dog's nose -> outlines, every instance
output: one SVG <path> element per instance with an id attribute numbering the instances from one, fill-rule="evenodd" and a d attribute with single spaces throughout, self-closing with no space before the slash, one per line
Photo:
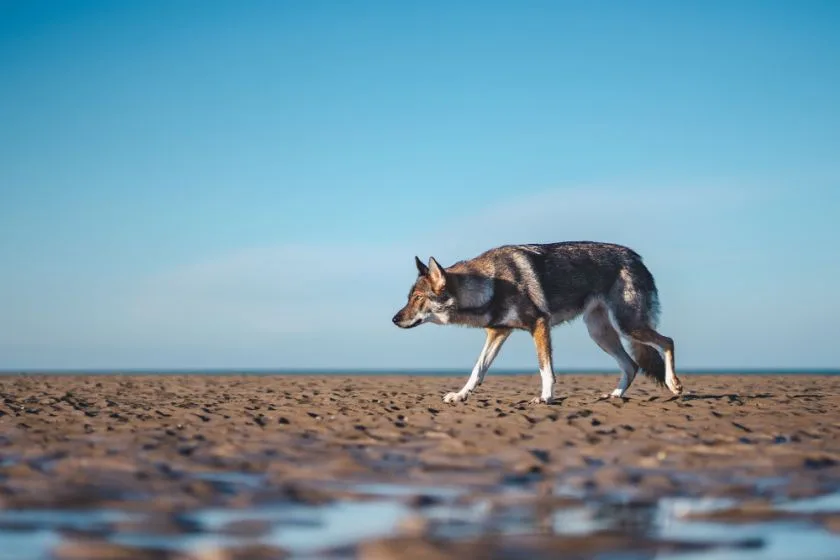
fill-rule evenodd
<path id="1" fill-rule="evenodd" d="M 396 315 L 392 318 L 392 322 L 395 324 L 398 323 L 399 319 L 398 315 Z"/>

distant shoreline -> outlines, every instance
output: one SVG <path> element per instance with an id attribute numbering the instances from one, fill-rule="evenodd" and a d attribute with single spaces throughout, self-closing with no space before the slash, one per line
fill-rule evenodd
<path id="1" fill-rule="evenodd" d="M 451 369 L 397 369 L 361 368 L 355 369 L 323 368 L 313 369 L 299 368 L 295 369 L 221 368 L 145 369 L 113 368 L 111 369 L 0 369 L 0 376 L 46 376 L 55 375 L 78 376 L 118 375 L 135 376 L 169 376 L 192 375 L 227 376 L 360 376 L 401 376 L 442 377 L 463 376 L 469 374 L 469 368 Z M 840 375 L 840 369 L 826 368 L 809 369 L 805 368 L 800 369 L 786 368 L 782 369 L 762 368 L 698 368 L 696 369 L 679 369 L 680 373 L 690 375 Z M 570 369 L 556 371 L 557 376 L 580 375 L 618 375 L 617 371 L 605 369 Z M 490 370 L 489 376 L 526 376 L 537 375 L 536 368 Z"/>

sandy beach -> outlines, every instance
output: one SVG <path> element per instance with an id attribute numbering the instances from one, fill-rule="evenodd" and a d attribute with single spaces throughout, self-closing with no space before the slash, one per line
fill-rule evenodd
<path id="1" fill-rule="evenodd" d="M 650 516 L 665 504 L 719 504 L 711 509 L 692 507 L 679 527 L 697 527 L 691 523 L 805 522 L 824 539 L 833 539 L 840 526 L 840 508 L 806 506 L 838 490 L 840 479 L 840 376 L 682 376 L 687 392 L 678 398 L 641 377 L 624 399 L 601 399 L 615 384 L 617 375 L 560 376 L 555 405 L 529 405 L 540 384 L 535 376 L 492 376 L 466 403 L 444 404 L 442 394 L 460 388 L 466 377 L 352 376 L 6 376 L 0 380 L 0 547 L 20 546 L 18 558 L 441 558 L 470 557 L 505 558 L 606 558 L 611 551 L 638 551 L 636 558 L 751 558 L 769 544 L 759 538 L 702 538 L 682 529 L 670 533 Z M 573 530 L 569 512 L 592 512 L 595 505 L 605 521 Z M 779 508 L 780 503 L 807 504 L 802 508 Z"/>

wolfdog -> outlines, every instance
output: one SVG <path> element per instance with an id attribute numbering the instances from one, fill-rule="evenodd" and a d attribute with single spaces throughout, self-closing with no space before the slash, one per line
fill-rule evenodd
<path id="1" fill-rule="evenodd" d="M 514 329 L 527 330 L 534 339 L 541 378 L 541 393 L 532 403 L 551 403 L 554 398 L 554 377 L 550 328 L 582 315 L 590 335 L 597 345 L 616 360 L 622 372 L 618 385 L 610 396 L 623 397 L 640 369 L 660 386 L 665 385 L 675 395 L 681 394 L 682 386 L 674 371 L 674 340 L 655 331 L 659 310 L 658 292 L 652 275 L 639 254 L 625 246 L 601 242 L 580 241 L 543 244 L 505 245 L 491 249 L 470 260 L 460 261 L 444 269 L 432 256 L 427 265 L 415 256 L 418 275 L 409 293 L 406 305 L 391 319 L 399 328 L 412 328 L 427 322 L 485 328 L 485 344 L 467 382 L 460 391 L 446 394 L 443 400 L 448 403 L 463 401 L 483 382 L 486 373 L 503 344 Z M 619 333 L 629 340 L 632 358 L 624 348 Z"/>

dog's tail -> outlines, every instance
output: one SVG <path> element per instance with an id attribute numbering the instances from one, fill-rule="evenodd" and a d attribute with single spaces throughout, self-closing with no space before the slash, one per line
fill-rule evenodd
<path id="1" fill-rule="evenodd" d="M 658 386 L 665 386 L 665 364 L 663 359 L 657 350 L 650 346 L 640 343 L 636 341 L 632 341 L 630 345 L 634 359 L 639 366 L 643 374 L 655 381 Z"/>

